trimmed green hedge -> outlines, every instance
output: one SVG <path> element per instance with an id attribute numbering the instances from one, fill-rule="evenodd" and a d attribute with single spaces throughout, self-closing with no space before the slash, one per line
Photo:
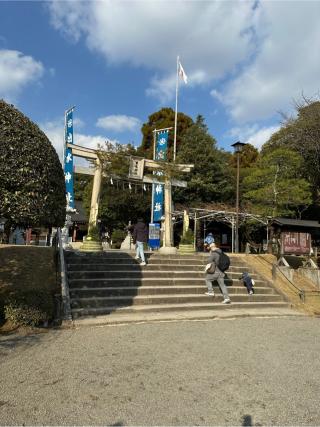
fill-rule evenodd
<path id="1" fill-rule="evenodd" d="M 10 223 L 27 226 L 34 225 L 63 226 L 65 219 L 65 208 L 66 202 L 64 173 L 56 151 L 45 134 L 41 131 L 39 127 L 15 108 L 0 99 L 0 217 L 6 218 Z"/>

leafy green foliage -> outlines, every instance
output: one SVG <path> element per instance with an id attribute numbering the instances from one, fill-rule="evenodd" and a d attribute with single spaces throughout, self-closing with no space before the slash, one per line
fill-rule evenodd
<path id="1" fill-rule="evenodd" d="M 129 221 L 135 223 L 138 217 L 143 217 L 147 222 L 150 217 L 151 195 L 151 191 L 145 192 L 139 184 L 136 189 L 133 183 L 131 192 L 126 183 L 122 181 L 118 181 L 114 178 L 114 185 L 111 185 L 109 180 L 105 179 L 102 184 L 99 209 L 99 217 L 109 232 L 116 228 L 122 229 L 127 226 Z M 83 195 L 83 201 L 85 209 L 89 212 L 91 199 L 92 183 L 89 183 L 85 189 Z"/>
<path id="2" fill-rule="evenodd" d="M 93 180 L 93 176 L 89 175 L 78 174 L 74 174 L 74 196 L 75 200 L 79 200 L 82 201 L 84 196 L 84 192 L 86 187 L 91 184 L 92 185 Z"/>
<path id="3" fill-rule="evenodd" d="M 6 320 L 10 320 L 15 326 L 39 326 L 40 324 L 52 319 L 54 307 L 52 295 L 46 290 L 35 290 L 21 291 L 14 293 L 6 300 L 4 308 L 5 316 Z"/>
<path id="4" fill-rule="evenodd" d="M 10 223 L 20 225 L 48 225 L 59 226 L 63 225 L 65 218 L 65 207 L 66 203 L 64 174 L 57 154 L 47 137 L 38 127 L 14 107 L 0 100 L 0 216 L 5 217 Z"/>
<path id="5" fill-rule="evenodd" d="M 143 135 L 142 143 L 137 152 L 141 156 L 151 159 L 153 158 L 154 136 L 153 130 L 158 129 L 162 129 L 170 127 L 174 128 L 175 114 L 174 110 L 170 108 L 162 108 L 162 109 L 150 115 L 148 119 L 148 122 L 144 123 L 141 130 Z M 193 120 L 187 115 L 178 112 L 177 117 L 177 138 L 176 142 L 177 153 L 182 142 L 182 138 L 186 130 L 193 124 Z M 169 161 L 173 159 L 174 130 L 173 129 L 169 132 L 168 145 L 168 159 Z"/>
<path id="6" fill-rule="evenodd" d="M 202 116 L 198 116 L 196 123 L 187 129 L 183 136 L 177 159 L 178 163 L 191 163 L 195 165 L 190 174 L 184 174 L 183 179 L 188 182 L 188 188 L 181 190 L 175 190 L 175 201 L 185 203 L 192 207 L 200 202 L 228 201 L 232 197 L 234 190 L 233 177 L 229 166 L 230 154 L 216 148 L 216 141 L 209 133 Z"/>
<path id="7" fill-rule="evenodd" d="M 243 198 L 251 202 L 251 210 L 257 213 L 274 217 L 280 215 L 296 216 L 311 203 L 310 185 L 302 176 L 302 159 L 299 154 L 291 150 L 282 148 L 278 148 L 260 157 L 255 168 L 252 168 L 251 173 L 244 179 L 243 183 L 244 191 Z"/>
<path id="8" fill-rule="evenodd" d="M 150 217 L 151 192 L 144 192 L 140 182 L 137 186 L 132 182 L 132 190 L 129 189 L 126 181 L 128 176 L 129 168 L 130 155 L 137 155 L 134 147 L 130 145 L 126 145 L 106 143 L 105 147 L 100 147 L 98 154 L 102 165 L 105 178 L 102 181 L 99 210 L 99 217 L 110 233 L 113 229 L 122 229 L 127 226 L 129 221 L 135 222 L 138 217 L 142 217 L 147 221 Z M 92 187 L 92 179 L 81 192 L 84 206 L 89 213 L 91 199 Z M 111 185 L 110 180 L 111 175 L 113 178 L 113 185 Z"/>
<path id="9" fill-rule="evenodd" d="M 98 150 L 98 156 L 103 168 L 104 175 L 109 177 L 113 175 L 124 178 L 128 177 L 129 168 L 130 160 L 130 156 L 135 156 L 137 155 L 135 147 L 129 144 L 124 145 L 117 143 L 115 144 L 108 141 L 104 146 L 100 146 Z"/>
<path id="10" fill-rule="evenodd" d="M 280 130 L 273 135 L 263 148 L 263 154 L 280 147 L 293 149 L 300 154 L 304 161 L 303 168 L 303 176 L 310 182 L 313 194 L 314 202 L 319 201 L 320 195 L 320 107 L 320 101 L 315 102 L 304 99 L 297 107 L 297 118 L 286 118 L 284 124 Z"/>
<path id="11" fill-rule="evenodd" d="M 112 233 L 111 237 L 112 243 L 112 248 L 118 249 L 121 247 L 121 243 L 122 243 L 126 236 L 126 232 L 122 229 L 115 229 Z"/>
<path id="12" fill-rule="evenodd" d="M 257 160 L 259 155 L 259 151 L 252 145 L 251 144 L 247 144 L 243 146 L 242 150 L 239 155 L 240 168 L 243 170 L 251 167 L 255 164 Z M 237 155 L 235 152 L 230 159 L 230 163 L 233 168 L 236 169 L 237 167 Z"/>
<path id="13" fill-rule="evenodd" d="M 180 244 L 193 244 L 194 242 L 194 234 L 192 230 L 190 229 L 188 229 L 184 235 L 183 234 L 180 240 Z"/>

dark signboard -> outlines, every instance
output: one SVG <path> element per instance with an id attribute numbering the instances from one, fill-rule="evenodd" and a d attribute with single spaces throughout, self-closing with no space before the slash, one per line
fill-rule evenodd
<path id="1" fill-rule="evenodd" d="M 311 250 L 311 237 L 310 233 L 296 232 L 281 232 L 281 254 L 294 254 L 299 255 L 306 254 L 310 254 Z"/>

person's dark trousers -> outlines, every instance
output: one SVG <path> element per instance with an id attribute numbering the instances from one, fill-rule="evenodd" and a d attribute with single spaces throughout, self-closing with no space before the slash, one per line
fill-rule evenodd
<path id="1" fill-rule="evenodd" d="M 254 293 L 253 286 L 252 288 L 252 283 L 251 279 L 246 280 L 244 281 L 244 285 L 245 285 L 249 294 L 251 292 Z"/>

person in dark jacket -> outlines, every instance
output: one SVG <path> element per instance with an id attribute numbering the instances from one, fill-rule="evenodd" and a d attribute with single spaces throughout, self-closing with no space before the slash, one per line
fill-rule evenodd
<path id="1" fill-rule="evenodd" d="M 225 273 L 221 271 L 218 267 L 219 259 L 221 253 L 221 249 L 216 246 L 214 242 L 209 245 L 210 251 L 208 259 L 208 263 L 205 269 L 206 276 L 205 278 L 208 291 L 204 293 L 209 296 L 215 296 L 213 289 L 212 282 L 216 280 L 217 281 L 224 298 L 223 300 L 223 304 L 230 304 L 231 301 L 228 292 L 227 288 L 224 281 Z M 215 271 L 211 271 L 212 268 Z"/>
<path id="2" fill-rule="evenodd" d="M 136 259 L 140 259 L 141 257 L 141 264 L 139 264 L 143 266 L 146 265 L 144 251 L 144 243 L 148 243 L 148 228 L 146 224 L 144 222 L 142 218 L 138 218 L 137 224 L 134 226 L 133 235 L 132 234 L 133 239 L 133 243 L 136 244 Z"/>
<path id="3" fill-rule="evenodd" d="M 243 285 L 246 287 L 249 294 L 249 295 L 253 295 L 254 293 L 254 288 L 253 290 L 254 283 L 253 279 L 250 277 L 249 273 L 245 272 L 243 272 L 240 278 L 238 279 L 243 281 Z"/>

